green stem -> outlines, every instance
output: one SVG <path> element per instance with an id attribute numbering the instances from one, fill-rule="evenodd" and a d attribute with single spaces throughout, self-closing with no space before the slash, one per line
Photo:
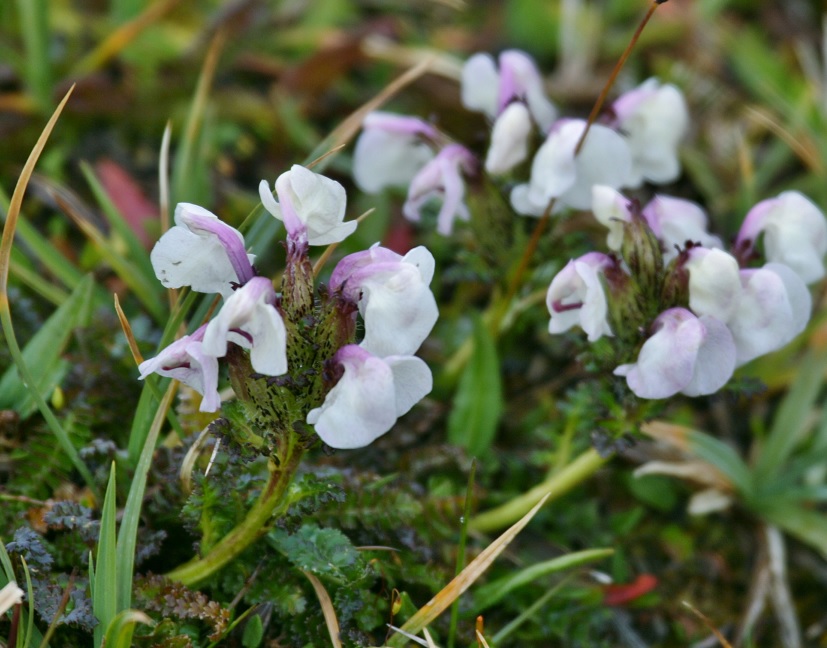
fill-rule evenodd
<path id="1" fill-rule="evenodd" d="M 519 496 L 498 507 L 480 514 L 470 521 L 469 529 L 478 532 L 491 532 L 511 525 L 524 515 L 547 494 L 550 494 L 550 500 L 556 499 L 587 479 L 609 460 L 601 456 L 593 449 L 589 449 L 581 454 L 573 461 L 558 472 L 551 474 L 545 481 Z"/>
<path id="2" fill-rule="evenodd" d="M 284 495 L 300 462 L 303 451 L 296 439 L 291 438 L 283 461 L 277 466 L 271 465 L 269 478 L 258 499 L 242 522 L 214 546 L 201 558 L 191 560 L 166 574 L 169 579 L 178 581 L 190 587 L 206 579 L 233 560 L 266 532 L 267 524 L 279 507 L 285 503 Z"/>

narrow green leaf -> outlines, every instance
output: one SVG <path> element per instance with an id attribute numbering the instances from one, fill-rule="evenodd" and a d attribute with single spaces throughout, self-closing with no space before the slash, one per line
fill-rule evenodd
<path id="1" fill-rule="evenodd" d="M 781 528 L 791 535 L 819 551 L 826 560 L 827 558 L 827 515 L 819 511 L 807 509 L 789 503 L 782 506 L 764 507 L 756 511 L 760 516 Z"/>
<path id="2" fill-rule="evenodd" d="M 132 638 L 136 624 L 146 624 L 144 625 L 154 626 L 155 622 L 143 612 L 131 609 L 127 609 L 117 614 L 110 623 L 106 631 L 104 645 L 108 648 L 130 648 L 132 644 Z"/>
<path id="3" fill-rule="evenodd" d="M 75 328 L 88 325 L 91 315 L 93 276 L 89 274 L 77 287 L 70 297 L 59 307 L 29 342 L 22 352 L 22 356 L 34 382 L 31 386 L 24 383 L 16 366 L 9 368 L 0 379 L 0 408 L 16 410 L 23 419 L 32 414 L 38 406 L 33 393 L 35 389 L 44 399 L 49 397 L 68 371 L 69 364 L 61 357 Z"/>
<path id="4" fill-rule="evenodd" d="M 94 628 L 94 646 L 98 648 L 103 647 L 104 633 L 118 613 L 118 586 L 119 566 L 117 562 L 116 539 L 116 465 L 112 462 L 109 480 L 103 503 L 98 544 L 96 553 L 94 577 L 90 574 L 90 582 L 94 583 L 92 594 L 93 612 L 100 623 Z"/>
<path id="5" fill-rule="evenodd" d="M 473 339 L 473 353 L 461 376 L 448 421 L 448 438 L 451 443 L 465 448 L 470 455 L 477 456 L 489 450 L 495 435 L 499 420 L 503 410 L 503 400 L 499 361 L 494 340 L 481 318 L 477 315 L 474 322 Z"/>
<path id="6" fill-rule="evenodd" d="M 143 446 L 130 487 L 117 538 L 117 562 L 119 570 L 117 604 L 118 610 L 126 610 L 131 607 L 132 586 L 137 534 L 149 468 L 160 431 L 165 419 L 165 413 L 175 392 L 174 387 L 170 385 L 162 401 L 158 407 Z"/>
<path id="7" fill-rule="evenodd" d="M 609 557 L 614 553 L 614 549 L 607 548 L 585 550 L 564 555 L 550 560 L 535 564 L 510 575 L 484 585 L 478 588 L 474 596 L 474 611 L 477 613 L 501 600 L 512 591 L 541 577 Z"/>
<path id="8" fill-rule="evenodd" d="M 15 238 L 23 245 L 37 262 L 43 265 L 45 270 L 54 276 L 68 288 L 73 289 L 82 281 L 85 275 L 81 270 L 76 267 L 61 253 L 27 220 L 20 218 L 16 224 Z M 0 216 L 4 224 L 8 207 L 8 198 L 0 192 L 0 198 L 3 202 L 3 208 L 0 212 Z"/>
<path id="9" fill-rule="evenodd" d="M 22 75 L 35 102 L 41 110 L 46 111 L 52 103 L 52 68 L 49 55 L 50 38 L 49 29 L 49 0 L 17 0 L 17 6 L 20 23 L 20 32 L 23 38 L 25 53 L 24 61 L 25 65 Z"/>
<path id="10" fill-rule="evenodd" d="M 793 383 L 778 410 L 769 434 L 761 449 L 760 454 L 755 466 L 755 473 L 759 483 L 766 483 L 780 473 L 795 448 L 801 441 L 807 431 L 806 427 L 818 395 L 823 385 L 825 372 L 827 368 L 827 347 L 819 349 L 810 349 L 804 359 L 799 365 Z"/>
<path id="11" fill-rule="evenodd" d="M 704 460 L 716 467 L 728 478 L 738 491 L 746 497 L 750 496 L 752 492 L 752 476 L 748 467 L 733 448 L 721 441 L 700 431 L 690 430 L 687 435 L 688 444 L 691 452 L 699 458 Z"/>

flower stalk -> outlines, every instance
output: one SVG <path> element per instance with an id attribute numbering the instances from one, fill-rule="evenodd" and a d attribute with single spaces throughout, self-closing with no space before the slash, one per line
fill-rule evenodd
<path id="1" fill-rule="evenodd" d="M 189 561 L 166 574 L 167 578 L 180 582 L 189 587 L 196 585 L 207 579 L 232 561 L 257 540 L 266 533 L 270 521 L 290 502 L 285 496 L 301 460 L 305 447 L 295 432 L 291 432 L 284 447 L 282 456 L 269 464 L 269 477 L 255 504 L 248 512 L 244 520 L 225 536 L 202 557 Z"/>

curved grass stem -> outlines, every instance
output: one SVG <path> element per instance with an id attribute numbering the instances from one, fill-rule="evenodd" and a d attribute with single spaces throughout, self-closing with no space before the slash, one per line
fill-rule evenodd
<path id="1" fill-rule="evenodd" d="M 520 518 L 548 494 L 548 500 L 553 500 L 561 496 L 590 477 L 610 459 L 604 458 L 593 449 L 585 451 L 559 471 L 554 472 L 541 483 L 519 496 L 500 506 L 480 514 L 470 520 L 469 530 L 480 532 L 490 532 L 509 526 Z"/>

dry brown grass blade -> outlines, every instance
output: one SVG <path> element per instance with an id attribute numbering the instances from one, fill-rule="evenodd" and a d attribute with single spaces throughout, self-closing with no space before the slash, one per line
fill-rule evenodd
<path id="1" fill-rule="evenodd" d="M 731 644 L 726 639 L 723 635 L 712 623 L 709 618 L 689 603 L 683 600 L 682 604 L 698 617 L 713 634 L 724 648 L 732 648 Z"/>
<path id="2" fill-rule="evenodd" d="M 161 0 L 151 4 L 140 14 L 133 19 L 125 23 L 114 31 L 99 45 L 79 62 L 75 68 L 74 75 L 81 76 L 88 74 L 102 67 L 133 41 L 141 32 L 158 20 L 181 0 Z"/>
<path id="3" fill-rule="evenodd" d="M 813 172 L 820 175 L 824 173 L 824 165 L 818 151 L 818 147 L 802 133 L 791 133 L 770 111 L 753 106 L 748 106 L 745 111 L 747 118 L 757 124 L 762 126 L 785 142 L 807 168 Z"/>
<path id="4" fill-rule="evenodd" d="M 644 423 L 641 427 L 641 431 L 648 436 L 658 441 L 666 443 L 684 452 L 689 452 L 689 447 L 688 436 L 691 431 L 688 427 L 663 421 L 651 421 Z"/>
<path id="5" fill-rule="evenodd" d="M 331 645 L 335 648 L 341 648 L 342 644 L 339 638 L 340 629 L 334 608 L 330 597 L 323 585 L 315 575 L 303 570 L 304 575 L 308 578 L 315 591 L 320 603 L 329 633 L 331 640 Z"/>
<path id="6" fill-rule="evenodd" d="M 30 180 L 37 162 L 56 123 L 63 109 L 74 89 L 74 84 L 66 94 L 55 110 L 52 116 L 44 128 L 21 172 L 13 194 L 11 198 L 0 244 L 0 308 L 8 310 L 8 280 L 11 250 L 22 203 L 26 188 Z"/>
<path id="7" fill-rule="evenodd" d="M 35 384 L 22 355 L 13 327 L 8 296 L 8 283 L 11 253 L 16 228 L 26 189 L 30 181 L 36 164 L 60 116 L 74 89 L 73 84 L 57 107 L 41 133 L 27 160 L 19 177 L 9 204 L 0 244 L 0 323 L 9 351 L 23 381 L 31 385 Z M 89 486 L 94 489 L 94 480 L 89 470 L 83 462 L 68 436 L 49 406 L 35 388 L 32 392 L 39 410 L 62 448 Z"/>
<path id="8" fill-rule="evenodd" d="M 140 365 L 144 360 L 139 350 L 130 325 L 120 305 L 118 295 L 114 293 L 114 307 L 123 331 L 125 335 L 132 355 L 136 365 Z"/>
<path id="9" fill-rule="evenodd" d="M 192 493 L 192 473 L 195 463 L 205 444 L 210 433 L 210 426 L 206 426 L 200 432 L 196 440 L 191 446 L 187 452 L 183 460 L 179 471 L 179 475 L 182 491 L 188 495 Z"/>
<path id="10" fill-rule="evenodd" d="M 501 535 L 484 550 L 470 563 L 444 588 L 416 613 L 402 626 L 402 630 L 415 634 L 419 632 L 441 614 L 481 576 L 499 555 L 530 521 L 548 498 L 547 494 L 525 515 Z M 400 646 L 400 636 L 396 635 L 389 640 L 388 646 Z"/>

